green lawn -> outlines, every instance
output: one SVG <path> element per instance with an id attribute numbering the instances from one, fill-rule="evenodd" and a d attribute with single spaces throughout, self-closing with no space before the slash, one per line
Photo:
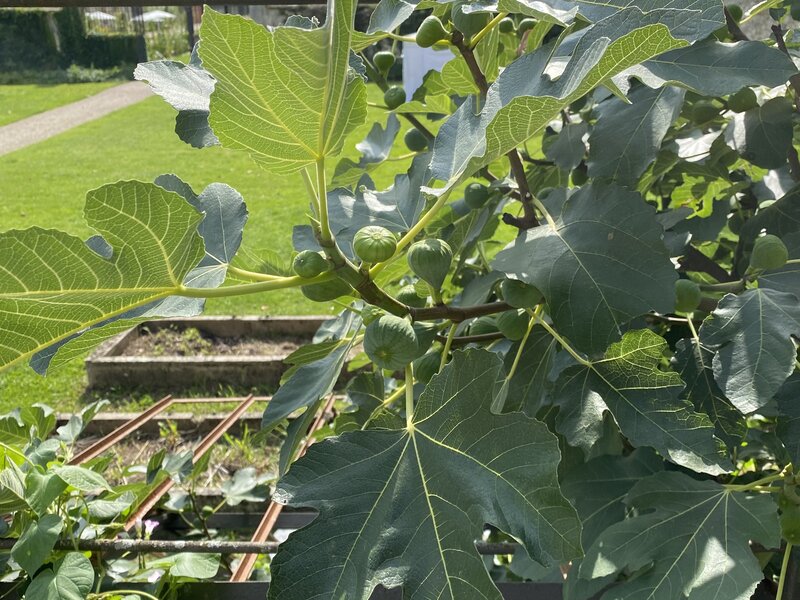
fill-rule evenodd
<path id="1" fill-rule="evenodd" d="M 33 226 L 55 227 L 83 237 L 93 234 L 83 221 L 82 210 L 85 192 L 109 182 L 127 179 L 150 181 L 162 173 L 175 173 L 199 191 L 207 184 L 218 181 L 231 185 L 244 196 L 250 211 L 250 221 L 245 231 L 244 246 L 251 251 L 266 248 L 288 256 L 291 252 L 291 225 L 307 223 L 308 202 L 306 192 L 299 175 L 277 176 L 262 170 L 244 153 L 217 148 L 194 149 L 180 141 L 173 133 L 175 112 L 159 98 L 152 98 L 38 144 L 0 158 L 0 230 Z M 42 380 L 25 365 L 0 376 L 0 411 L 32 402 L 44 402 L 66 411 L 89 399 L 84 396 L 85 382 L 82 363 L 78 361 Z M 207 312 L 211 314 L 292 314 L 325 313 L 325 307 L 309 302 L 298 291 L 290 290 L 257 295 L 208 301 Z M 345 156 L 358 157 L 354 145 L 365 137 L 374 119 L 383 118 L 381 109 L 370 109 L 372 119 L 352 134 L 345 146 Z M 396 172 L 404 168 L 406 163 L 392 162 L 372 174 L 379 186 L 390 186 Z M 121 395 L 118 400 L 128 406 L 148 401 L 147 397 Z M 370 85 L 370 101 L 380 101 L 380 91 Z M 332 173 L 336 160 L 329 166 Z"/>
<path id="2" fill-rule="evenodd" d="M 0 126 L 67 104 L 83 99 L 115 85 L 120 82 L 101 82 L 103 83 L 42 84 L 0 85 Z"/>

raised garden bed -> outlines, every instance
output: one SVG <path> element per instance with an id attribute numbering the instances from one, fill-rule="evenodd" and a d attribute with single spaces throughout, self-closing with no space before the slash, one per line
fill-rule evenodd
<path id="1" fill-rule="evenodd" d="M 283 360 L 294 350 L 311 339 L 325 318 L 320 316 L 302 317 L 204 317 L 148 321 L 102 344 L 86 361 L 89 387 L 97 388 L 146 386 L 150 389 L 174 389 L 225 385 L 245 388 L 271 386 L 275 387 L 288 367 Z"/>

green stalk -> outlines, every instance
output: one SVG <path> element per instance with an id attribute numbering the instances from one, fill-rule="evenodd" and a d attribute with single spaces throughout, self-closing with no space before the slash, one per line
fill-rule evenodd
<path id="1" fill-rule="evenodd" d="M 317 192 L 320 226 L 320 233 L 321 241 L 323 246 L 328 246 L 333 244 L 333 237 L 330 230 L 328 214 L 327 199 L 327 186 L 325 170 L 325 161 L 323 157 L 316 161 Z"/>
<path id="2" fill-rule="evenodd" d="M 326 273 L 316 277 L 308 279 L 297 276 L 286 277 L 247 284 L 227 286 L 216 288 L 193 288 L 180 286 L 174 295 L 198 298 L 212 298 L 229 297 L 284 289 L 325 282 L 334 278 L 333 273 Z"/>
<path id="3" fill-rule="evenodd" d="M 505 12 L 500 12 L 480 31 L 474 36 L 472 38 L 469 45 L 469 48 L 475 48 L 480 41 L 503 19 L 508 16 L 509 13 Z"/>
<path id="4" fill-rule="evenodd" d="M 438 371 L 441 371 L 447 363 L 447 359 L 454 339 L 457 327 L 457 323 L 452 323 L 443 349 L 439 367 Z"/>
<path id="5" fill-rule="evenodd" d="M 283 278 L 282 276 L 264 274 L 243 269 L 229 265 L 227 268 L 228 273 L 235 275 L 247 280 L 258 282 L 279 280 Z"/>
<path id="6" fill-rule="evenodd" d="M 413 367 L 410 362 L 405 368 L 405 404 L 407 428 L 413 430 L 414 398 L 413 383 Z"/>
<path id="7" fill-rule="evenodd" d="M 550 325 L 543 320 L 538 321 L 542 326 L 577 362 L 584 366 L 590 367 L 592 366 L 592 362 L 584 358 L 573 349 Z"/>
<path id="8" fill-rule="evenodd" d="M 782 600 L 788 571 L 788 565 L 793 546 L 792 544 L 787 542 L 784 552 L 781 569 L 779 584 L 776 596 L 776 600 Z"/>
<path id="9" fill-rule="evenodd" d="M 725 489 L 729 491 L 750 491 L 773 481 L 784 478 L 784 470 L 779 473 L 769 476 L 747 484 L 724 484 Z"/>

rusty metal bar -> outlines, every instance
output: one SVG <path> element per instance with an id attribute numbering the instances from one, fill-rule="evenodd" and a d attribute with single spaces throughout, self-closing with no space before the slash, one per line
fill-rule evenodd
<path id="1" fill-rule="evenodd" d="M 267 402 L 271 400 L 271 396 L 256 396 L 251 395 L 244 397 L 238 397 L 216 398 L 211 397 L 197 398 L 180 398 L 174 399 L 174 404 L 208 404 L 223 403 L 240 402 L 249 398 L 252 398 L 254 402 Z"/>
<path id="2" fill-rule="evenodd" d="M 227 430 L 231 428 L 241 416 L 255 401 L 254 396 L 250 395 L 243 401 L 222 421 L 207 435 L 193 451 L 193 462 L 199 459 L 208 452 Z M 175 482 L 172 478 L 168 478 L 154 488 L 151 492 L 130 516 L 124 527 L 125 532 L 130 530 L 153 509 L 160 499 L 173 487 Z"/>
<path id="3" fill-rule="evenodd" d="M 171 395 L 167 395 L 149 408 L 133 419 L 122 425 L 73 457 L 68 464 L 79 465 L 98 456 L 149 421 L 176 401 Z"/>
<path id="4" fill-rule="evenodd" d="M 259 525 L 251 539 L 252 543 L 264 543 L 272 531 L 283 508 L 281 504 L 272 501 L 268 507 Z M 336 396 L 332 394 L 311 426 L 300 450 L 299 456 L 303 455 L 313 442 L 312 434 L 322 428 L 327 420 L 327 416 L 334 403 Z M 248 580 L 253 569 L 259 553 L 248 553 L 241 559 L 229 582 L 243 582 Z"/>
<path id="5" fill-rule="evenodd" d="M 71 550 L 101 552 L 163 553 L 185 552 L 228 555 L 245 553 L 268 554 L 276 552 L 279 546 L 278 542 L 231 541 L 224 540 L 150 540 L 130 539 L 99 539 L 71 540 L 63 539 L 56 541 L 55 550 Z M 475 543 L 478 554 L 489 555 L 514 554 L 519 545 L 515 543 L 491 543 L 479 541 Z M 10 549 L 17 542 L 17 538 L 0 538 L 0 550 Z"/>

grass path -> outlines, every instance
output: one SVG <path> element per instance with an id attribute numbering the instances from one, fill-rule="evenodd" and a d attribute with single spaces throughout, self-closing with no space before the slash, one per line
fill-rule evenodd
<path id="1" fill-rule="evenodd" d="M 0 85 L 0 127 L 45 111 L 86 98 L 119 84 L 119 82 L 103 82 L 98 83 L 54 84 L 49 85 L 39 84 Z"/>

